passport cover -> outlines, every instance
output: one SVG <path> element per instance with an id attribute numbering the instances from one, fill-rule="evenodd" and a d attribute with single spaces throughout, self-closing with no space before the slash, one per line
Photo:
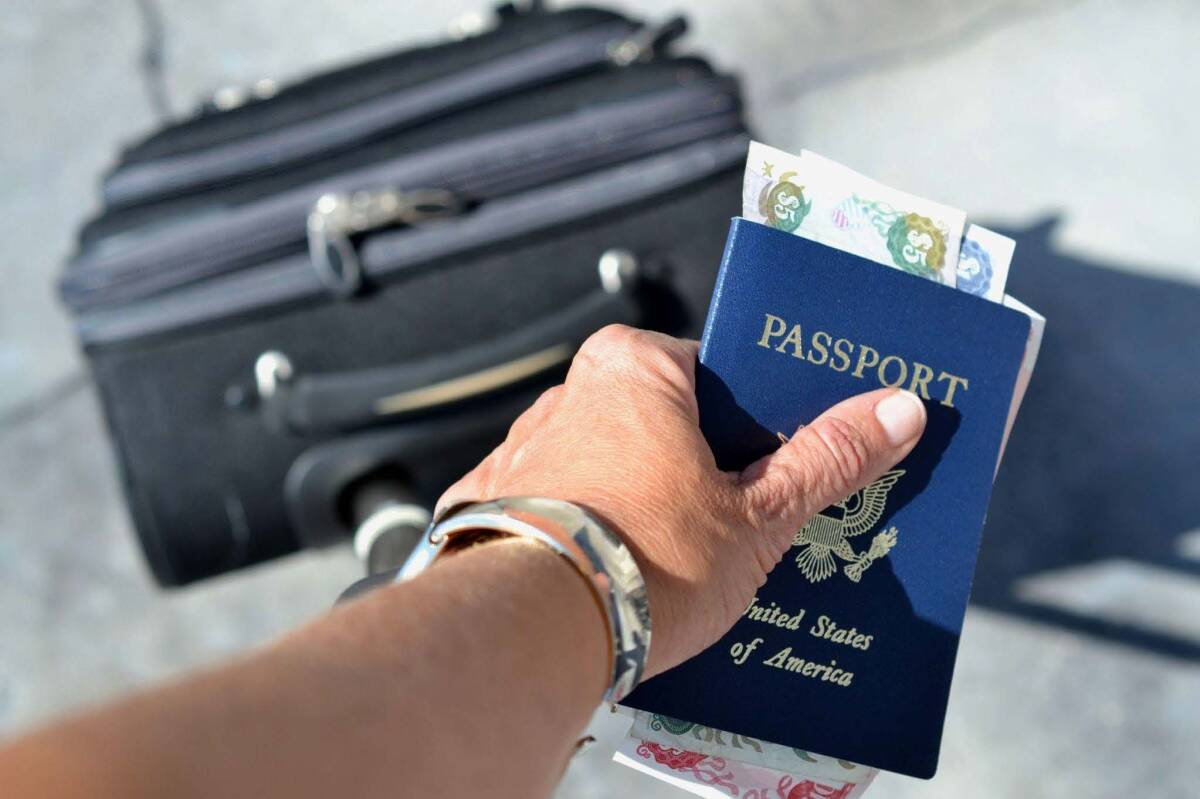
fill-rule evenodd
<path id="1" fill-rule="evenodd" d="M 883 478 L 809 521 L 735 626 L 716 644 L 685 663 L 644 683 L 623 702 L 637 709 L 925 779 L 935 774 L 954 661 L 1007 415 L 1030 324 L 1028 317 L 1001 305 L 742 218 L 733 219 L 700 349 L 696 386 L 702 429 L 722 469 L 738 470 L 779 446 L 781 439 L 843 398 L 886 385 L 901 385 L 926 398 L 927 429 L 913 452 Z"/>

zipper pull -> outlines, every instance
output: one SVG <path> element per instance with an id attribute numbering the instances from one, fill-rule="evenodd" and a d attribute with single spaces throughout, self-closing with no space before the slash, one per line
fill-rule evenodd
<path id="1" fill-rule="evenodd" d="M 318 278 L 336 297 L 349 298 L 360 290 L 363 280 L 362 266 L 351 237 L 376 229 L 397 225 L 416 225 L 429 219 L 458 215 L 462 209 L 461 200 L 451 192 L 439 189 L 420 189 L 409 191 L 383 189 L 348 193 L 332 193 L 321 196 L 314 205 L 307 219 L 307 234 L 310 259 Z"/>
<path id="2" fill-rule="evenodd" d="M 686 18 L 678 14 L 657 25 L 648 25 L 641 28 L 626 39 L 613 42 L 608 47 L 609 60 L 617 66 L 624 67 L 636 62 L 650 61 L 672 42 L 680 37 L 687 31 L 688 25 Z"/>
<path id="3" fill-rule="evenodd" d="M 276 95 L 280 88 L 278 82 L 270 78 L 263 78 L 249 85 L 229 85 L 218 88 L 200 104 L 198 115 L 203 116 L 232 110 L 248 103 L 270 99 Z"/>

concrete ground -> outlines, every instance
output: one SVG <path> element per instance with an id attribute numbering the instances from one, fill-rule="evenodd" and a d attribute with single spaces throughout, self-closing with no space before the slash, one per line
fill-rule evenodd
<path id="1" fill-rule="evenodd" d="M 365 0 L 350 5 L 332 0 L 239 2 L 15 0 L 0 17 L 0 145 L 3 290 L 0 294 L 0 734 L 249 647 L 325 609 L 360 570 L 347 549 L 308 553 L 171 594 L 153 587 L 131 539 L 93 397 L 51 285 L 75 228 L 95 207 L 95 181 L 121 143 L 155 123 L 154 93 L 176 112 L 218 86 L 293 76 L 361 55 L 440 35 L 449 19 L 484 3 Z M 1023 229 L 1052 213 L 1061 217 L 1049 244 L 1055 251 L 1137 278 L 1171 278 L 1170 294 L 1194 296 L 1200 273 L 1194 254 L 1200 206 L 1200 109 L 1200 7 L 1186 0 L 1138 3 L 914 0 L 847 4 L 824 0 L 726 3 L 693 1 L 688 44 L 742 75 L 759 137 L 786 149 L 809 147 L 906 190 L 964 208 L 972 216 Z M 1198 795 L 1200 714 L 1200 517 L 1175 512 L 1162 535 L 1169 562 L 1140 563 L 1090 545 L 1072 566 L 1043 569 L 1001 585 L 982 580 L 965 626 L 939 775 L 929 783 L 884 774 L 872 795 L 940 797 Z M 674 792 L 609 763 L 602 745 L 579 758 L 560 789 L 561 797 L 672 796 Z M 161 85 L 151 90 L 138 68 L 148 37 L 160 30 L 164 62 Z M 649 0 L 618 4 L 650 17 L 665 16 L 679 4 Z M 1009 549 L 989 537 L 981 567 L 1003 569 Z M 600 716 L 595 727 L 603 743 L 621 734 L 619 721 Z M 1019 473 L 1026 463 L 1015 443 L 1004 471 Z M 1176 344 L 1195 354 L 1195 331 Z M 1111 308 L 1080 309 L 1100 319 Z"/>

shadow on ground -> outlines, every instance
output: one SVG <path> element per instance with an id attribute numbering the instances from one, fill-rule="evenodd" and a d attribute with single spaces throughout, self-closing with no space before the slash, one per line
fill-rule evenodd
<path id="1" fill-rule="evenodd" d="M 1180 536 L 1200 525 L 1200 289 L 1189 285 L 1131 275 L 1057 253 L 1050 247 L 1055 219 L 1010 234 L 1017 240 L 1018 262 L 1008 289 L 1049 319 L 1041 356 L 997 481 L 974 586 L 973 601 L 982 606 L 1173 657 L 1200 661 L 1200 641 L 1021 601 L 1015 589 L 1021 580 L 1038 574 L 1116 559 L 1148 565 L 1200 582 L 1200 563 L 1182 558 L 1177 549 Z"/>

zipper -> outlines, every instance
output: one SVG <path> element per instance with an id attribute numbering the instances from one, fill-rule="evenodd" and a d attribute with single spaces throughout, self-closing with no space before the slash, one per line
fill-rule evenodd
<path id="1" fill-rule="evenodd" d="M 122 157 L 123 166 L 198 150 L 284 126 L 388 95 L 544 42 L 599 25 L 625 19 L 619 14 L 595 8 L 572 8 L 551 12 L 526 8 L 515 14 L 496 14 L 489 20 L 484 14 L 476 14 L 475 35 L 450 35 L 451 41 L 424 44 L 349 63 L 274 86 L 248 86 L 239 93 L 250 99 L 242 105 L 212 98 L 189 116 L 156 132 L 125 150 Z M 463 26 L 456 26 L 464 34 L 468 33 Z"/>
<path id="2" fill-rule="evenodd" d="M 391 131 L 514 91 L 524 89 L 614 62 L 614 56 L 638 29 L 633 22 L 623 21 L 598 25 L 405 90 L 307 120 L 207 148 L 129 165 L 113 173 L 104 185 L 104 200 L 111 207 L 144 203 L 158 197 L 190 192 L 265 172 L 286 169 L 289 165 L 350 147 Z"/>
<path id="3" fill-rule="evenodd" d="M 587 107 L 597 107 L 715 77 L 709 66 L 692 58 L 657 58 L 621 70 L 611 69 L 594 70 L 529 91 L 517 92 L 431 120 L 409 129 L 395 131 L 354 147 L 292 165 L 284 171 L 258 175 L 249 180 L 229 182 L 190 193 L 158 199 L 153 202 L 108 209 L 81 229 L 77 253 L 87 251 L 117 234 L 160 228 L 228 208 L 238 207 L 305 186 L 354 172 L 364 167 L 510 127 L 565 116 Z"/>
<path id="4" fill-rule="evenodd" d="M 364 277 L 383 282 L 428 262 L 535 233 L 597 215 L 679 189 L 688 184 L 736 166 L 743 160 L 748 139 L 743 132 L 704 140 L 581 177 L 555 183 L 492 202 L 440 224 L 415 227 L 371 235 L 356 252 Z M 304 253 L 298 253 L 264 265 L 195 284 L 165 294 L 113 308 L 96 309 L 76 316 L 77 331 L 85 347 L 109 345 L 177 331 L 328 294 L 328 290 Z"/>
<path id="5" fill-rule="evenodd" d="M 363 280 L 362 268 L 351 236 L 394 224 L 414 225 L 432 219 L 456 215 L 461 212 L 462 204 L 458 197 L 450 191 L 431 189 L 404 192 L 393 189 L 371 191 L 361 190 L 352 194 L 332 193 L 319 197 L 307 219 L 307 233 L 309 257 L 320 280 L 336 297 L 347 298 L 358 292 Z"/>
<path id="6" fill-rule="evenodd" d="M 255 266 L 265 260 L 301 250 L 313 224 L 306 225 L 315 198 L 328 195 L 349 195 L 383 188 L 435 186 L 456 196 L 455 204 L 479 204 L 556 179 L 561 179 L 706 137 L 741 130 L 740 109 L 726 79 L 714 78 L 462 141 L 366 167 L 231 210 L 137 235 L 121 234 L 80 255 L 65 273 L 61 287 L 64 300 L 76 310 L 135 300 L 221 274 Z M 348 230 L 346 236 L 363 231 Z"/>

